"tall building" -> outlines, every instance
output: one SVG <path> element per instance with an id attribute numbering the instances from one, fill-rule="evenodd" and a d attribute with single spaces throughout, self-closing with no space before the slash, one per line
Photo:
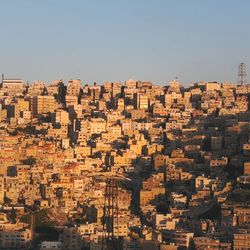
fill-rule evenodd
<path id="1" fill-rule="evenodd" d="M 79 79 L 75 79 L 73 80 L 69 80 L 68 82 L 67 91 L 67 95 L 72 96 L 79 96 L 81 87 L 81 80 Z"/>
<path id="2" fill-rule="evenodd" d="M 46 113 L 50 112 L 54 112 L 57 107 L 55 99 L 53 96 L 35 96 L 31 98 L 31 110 L 33 115 Z"/>
<path id="3" fill-rule="evenodd" d="M 146 94 L 138 93 L 137 96 L 137 109 L 148 109 L 149 100 L 147 95 Z"/>
<path id="4" fill-rule="evenodd" d="M 65 91 L 64 84 L 62 80 L 54 80 L 54 82 L 53 80 L 49 86 L 47 86 L 48 95 L 53 95 L 56 99 L 58 102 L 63 103 L 65 99 Z"/>
<path id="5" fill-rule="evenodd" d="M 101 90 L 100 86 L 95 85 L 90 87 L 89 87 L 91 98 L 93 101 L 101 99 L 100 98 L 100 94 Z"/>

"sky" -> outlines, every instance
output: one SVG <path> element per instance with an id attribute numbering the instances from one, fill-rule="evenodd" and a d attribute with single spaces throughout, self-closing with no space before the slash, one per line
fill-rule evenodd
<path id="1" fill-rule="evenodd" d="M 186 86 L 191 82 L 206 81 L 226 81 L 233 82 L 237 81 L 238 66 L 241 62 L 245 63 L 250 76 L 250 1 L 246 0 L 113 0 L 21 0 L 0 1 L 1 12 L 0 17 L 0 73 L 4 73 L 6 78 L 15 78 L 19 77 L 27 81 L 42 80 L 48 82 L 57 79 L 63 79 L 66 83 L 68 79 L 80 78 L 85 83 L 112 81 L 124 81 L 128 79 L 142 80 L 164 85 L 176 77 Z"/>

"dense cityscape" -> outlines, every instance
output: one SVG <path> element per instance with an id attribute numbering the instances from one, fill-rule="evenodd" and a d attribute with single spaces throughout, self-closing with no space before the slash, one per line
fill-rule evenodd
<path id="1" fill-rule="evenodd" d="M 165 86 L 145 81 L 128 80 L 124 83 L 116 82 L 95 83 L 90 85 L 84 83 L 79 79 L 72 79 L 65 83 L 61 80 L 55 80 L 48 84 L 39 80 L 28 84 L 21 79 L 3 78 L 0 90 L 0 249 L 35 249 L 96 250 L 100 249 L 149 250 L 205 249 L 242 250 L 250 250 L 250 84 L 245 83 L 211 82 L 197 82 L 185 87 L 176 79 L 171 81 Z"/>

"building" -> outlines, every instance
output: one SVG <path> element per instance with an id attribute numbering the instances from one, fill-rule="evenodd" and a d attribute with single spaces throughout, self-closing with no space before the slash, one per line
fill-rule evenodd
<path id="1" fill-rule="evenodd" d="M 237 232 L 239 233 L 234 233 L 233 236 L 233 249 L 236 250 L 249 250 L 250 248 L 250 232 L 248 231 L 241 230 L 241 231 Z"/>
<path id="2" fill-rule="evenodd" d="M 72 96 L 76 96 L 78 97 L 80 93 L 81 85 L 81 81 L 80 79 L 77 79 L 73 80 L 69 80 L 68 82 L 67 91 L 67 95 Z"/>
<path id="3" fill-rule="evenodd" d="M 62 248 L 62 242 L 58 241 L 45 241 L 41 242 L 41 245 L 40 250 L 61 250 Z"/>
<path id="4" fill-rule="evenodd" d="M 3 92 L 7 94 L 8 95 L 22 94 L 22 93 L 24 89 L 24 84 L 22 79 L 13 79 L 9 78 L 9 79 L 4 78 L 2 82 L 2 86 Z"/>
<path id="5" fill-rule="evenodd" d="M 147 110 L 149 107 L 149 100 L 147 95 L 146 94 L 138 93 L 137 96 L 136 100 L 137 102 L 137 109 L 143 109 Z"/>
<path id="6" fill-rule="evenodd" d="M 194 237 L 194 241 L 195 249 L 200 250 L 204 250 L 208 249 L 215 250 L 231 250 L 231 243 L 228 242 L 228 243 L 221 242 L 219 239 L 214 239 L 207 237 Z"/>
<path id="7" fill-rule="evenodd" d="M 33 96 L 31 99 L 31 110 L 33 115 L 43 114 L 51 112 L 51 113 L 55 111 L 57 107 L 57 104 L 54 97 L 52 96 Z"/>
<path id="8" fill-rule="evenodd" d="M 169 230 L 163 230 L 162 233 L 162 238 L 163 242 L 169 243 L 173 243 L 177 245 L 178 246 L 188 248 L 190 245 L 192 238 L 193 240 L 194 233 L 188 232 L 177 231 Z"/>
<path id="9" fill-rule="evenodd" d="M 9 226 L 5 228 L 0 229 L 0 248 L 3 249 L 27 249 L 31 246 L 32 240 L 32 234 L 31 230 L 27 228 L 25 229 L 23 225 L 21 224 L 13 224 L 15 225 L 9 224 Z"/>

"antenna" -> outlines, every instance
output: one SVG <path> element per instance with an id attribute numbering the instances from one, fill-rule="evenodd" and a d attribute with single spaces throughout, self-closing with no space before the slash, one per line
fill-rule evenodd
<path id="1" fill-rule="evenodd" d="M 238 84 L 242 86 L 242 85 L 246 84 L 246 67 L 245 63 L 240 63 L 238 70 Z"/>

